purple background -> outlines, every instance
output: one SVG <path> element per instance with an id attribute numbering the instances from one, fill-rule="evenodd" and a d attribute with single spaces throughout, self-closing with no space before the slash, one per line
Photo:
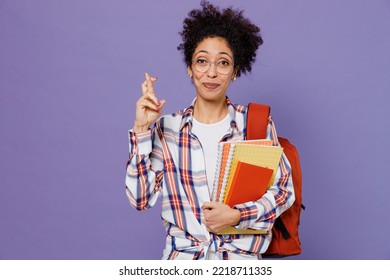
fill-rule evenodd
<path id="1" fill-rule="evenodd" d="M 190 8 L 199 7 L 198 1 L 100 1 L 0 0 L 0 259 L 160 259 L 164 243 L 164 232 L 160 218 L 160 204 L 146 212 L 138 212 L 131 207 L 125 195 L 125 164 L 128 154 L 127 131 L 133 124 L 135 102 L 140 94 L 140 86 L 145 70 L 160 78 L 155 87 L 159 96 L 168 99 L 163 113 L 171 113 L 188 105 L 196 93 L 187 76 L 181 54 L 176 49 L 183 20 Z M 231 1 L 212 1 L 223 6 L 230 5 L 246 10 L 245 14 L 261 27 L 265 43 L 260 49 L 251 75 L 241 77 L 231 87 L 228 95 L 235 103 L 260 102 L 270 104 L 279 134 L 288 138 L 299 148 L 303 171 L 304 203 L 308 209 L 302 215 L 300 231 L 304 252 L 296 259 L 390 259 L 389 182 L 385 177 L 389 174 L 390 112 L 390 2 L 385 0 L 279 1 Z"/>

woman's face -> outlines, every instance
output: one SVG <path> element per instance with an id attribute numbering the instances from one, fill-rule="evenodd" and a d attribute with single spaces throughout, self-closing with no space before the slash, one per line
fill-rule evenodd
<path id="1" fill-rule="evenodd" d="M 225 39 L 218 37 L 213 38 L 207 38 L 200 42 L 194 52 L 192 61 L 193 61 L 192 65 L 188 69 L 189 75 L 193 77 L 193 81 L 197 92 L 198 99 L 202 99 L 205 101 L 225 101 L 226 93 L 231 80 L 235 77 L 233 53 Z"/>

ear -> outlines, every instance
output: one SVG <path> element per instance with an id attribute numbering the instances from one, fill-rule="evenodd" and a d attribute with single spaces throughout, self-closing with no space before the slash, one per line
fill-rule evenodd
<path id="1" fill-rule="evenodd" d="M 231 80 L 234 81 L 236 80 L 238 72 L 238 69 L 234 69 Z"/>
<path id="2" fill-rule="evenodd" d="M 191 68 L 190 67 L 189 65 L 187 68 L 187 73 L 190 78 L 194 77 L 193 76 L 193 73 Z"/>

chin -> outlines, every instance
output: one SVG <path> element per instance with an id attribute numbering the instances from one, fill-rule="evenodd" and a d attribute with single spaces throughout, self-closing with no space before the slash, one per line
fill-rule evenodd
<path id="1" fill-rule="evenodd" d="M 225 100 L 226 96 L 226 95 L 218 91 L 219 92 L 211 91 L 207 91 L 209 92 L 198 93 L 197 97 L 206 101 L 212 102 L 216 101 Z"/>

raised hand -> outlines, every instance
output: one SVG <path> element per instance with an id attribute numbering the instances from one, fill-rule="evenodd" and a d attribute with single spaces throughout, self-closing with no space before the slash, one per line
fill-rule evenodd
<path id="1" fill-rule="evenodd" d="M 164 99 L 158 100 L 155 94 L 153 84 L 158 78 L 152 77 L 147 73 L 145 73 L 145 81 L 141 84 L 142 92 L 142 96 L 138 100 L 136 104 L 136 116 L 134 125 L 133 130 L 135 132 L 142 132 L 147 131 L 152 124 L 161 116 L 162 109 L 166 101 Z"/>

